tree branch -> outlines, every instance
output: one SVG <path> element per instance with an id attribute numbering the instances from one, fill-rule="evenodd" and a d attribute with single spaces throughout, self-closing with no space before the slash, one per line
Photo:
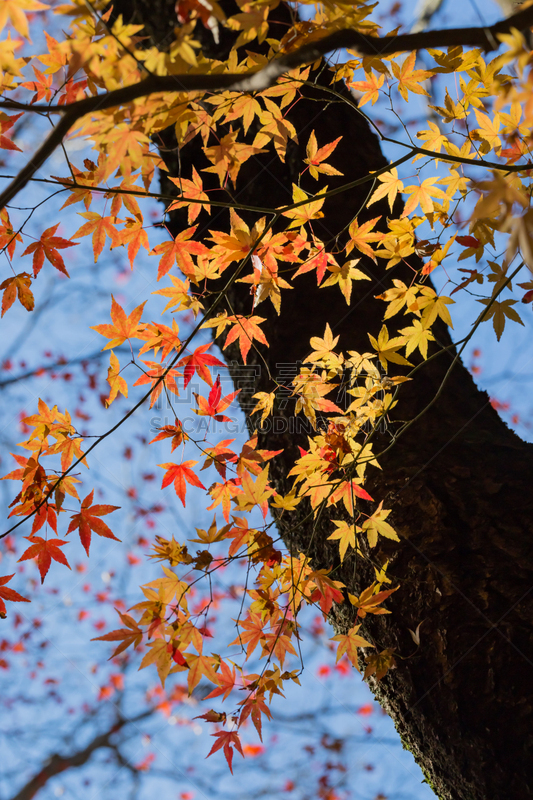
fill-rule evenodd
<path id="1" fill-rule="evenodd" d="M 46 765 L 13 796 L 10 800 L 31 800 L 44 785 L 53 777 L 71 768 L 83 766 L 91 757 L 96 750 L 105 747 L 115 749 L 114 745 L 110 743 L 110 738 L 127 724 L 137 722 L 153 714 L 153 708 L 131 719 L 120 717 L 106 733 L 97 735 L 86 747 L 66 756 L 54 754 L 50 757 Z"/>
<path id="2" fill-rule="evenodd" d="M 480 46 L 486 53 L 498 48 L 498 34 L 508 33 L 513 27 L 523 32 L 533 26 L 533 7 L 529 7 L 489 27 L 447 29 L 381 37 L 369 36 L 352 29 L 345 29 L 333 32 L 320 40 L 303 46 L 292 52 L 276 58 L 261 70 L 243 73 L 211 74 L 193 74 L 160 76 L 152 75 L 133 85 L 64 105 L 27 105 L 8 100 L 0 103 L 0 109 L 22 110 L 38 113 L 63 113 L 61 120 L 37 152 L 0 196 L 0 211 L 4 208 L 28 182 L 60 143 L 77 120 L 89 113 L 100 111 L 131 102 L 139 97 L 157 93 L 207 91 L 233 91 L 248 92 L 261 91 L 270 87 L 285 73 L 302 65 L 313 62 L 332 51 L 348 48 L 360 55 L 383 56 L 400 52 L 446 46 Z"/>

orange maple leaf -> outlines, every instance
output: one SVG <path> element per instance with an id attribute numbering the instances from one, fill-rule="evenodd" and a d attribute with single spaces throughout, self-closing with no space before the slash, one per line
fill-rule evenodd
<path id="1" fill-rule="evenodd" d="M 346 635 L 340 634 L 332 637 L 332 641 L 339 642 L 336 659 L 336 664 L 345 653 L 354 667 L 359 671 L 358 655 L 357 650 L 358 647 L 368 647 L 372 648 L 375 646 L 357 633 L 361 625 L 355 625 Z"/>
<path id="2" fill-rule="evenodd" d="M 349 88 L 359 92 L 363 92 L 358 104 L 361 107 L 368 102 L 371 101 L 373 106 L 379 98 L 379 91 L 383 84 L 385 76 L 384 74 L 378 75 L 372 71 L 369 75 L 365 70 L 365 81 L 357 81 L 349 84 Z"/>
<path id="3" fill-rule="evenodd" d="M 0 290 L 4 291 L 2 299 L 2 308 L 1 317 L 12 306 L 18 294 L 18 300 L 27 311 L 32 311 L 34 307 L 34 297 L 29 287 L 31 286 L 31 276 L 25 272 L 7 279 L 0 284 Z"/>
<path id="4" fill-rule="evenodd" d="M 88 556 L 91 540 L 91 532 L 93 531 L 100 536 L 120 541 L 112 532 L 110 528 L 99 518 L 121 508 L 110 505 L 91 505 L 93 500 L 94 490 L 82 501 L 79 514 L 72 515 L 71 522 L 67 531 L 67 535 L 78 528 L 81 542 L 85 549 Z"/>
<path id="5" fill-rule="evenodd" d="M 146 301 L 145 301 L 134 309 L 128 317 L 122 307 L 117 303 L 112 294 L 112 304 L 110 313 L 113 325 L 107 324 L 92 326 L 93 329 L 105 337 L 111 339 L 102 350 L 105 350 L 123 344 L 127 339 L 134 338 L 140 338 L 136 335 L 143 330 L 144 326 L 140 327 L 139 323 Z"/>
<path id="6" fill-rule="evenodd" d="M 211 213 L 211 207 L 208 203 L 209 198 L 203 190 L 203 182 L 193 165 L 192 170 L 192 180 L 180 178 L 169 178 L 179 189 L 182 195 L 188 199 L 173 201 L 167 209 L 167 212 L 186 206 L 188 210 L 188 224 L 191 225 L 195 221 L 202 210 Z M 192 200 L 203 201 L 202 203 L 198 202 L 191 202 Z"/>
<path id="7" fill-rule="evenodd" d="M 158 255 L 163 254 L 159 263 L 157 280 L 166 275 L 175 263 L 185 275 L 195 276 L 195 266 L 190 254 L 200 255 L 204 255 L 209 252 L 208 248 L 200 242 L 191 240 L 198 226 L 197 225 L 186 229 L 180 233 L 172 240 L 168 241 L 156 246 L 151 252 L 151 254 Z"/>
<path id="8" fill-rule="evenodd" d="M 154 387 L 151 393 L 150 407 L 151 409 L 160 395 L 164 387 L 179 396 L 179 392 L 175 378 L 183 374 L 174 369 L 168 369 L 163 365 L 153 361 L 141 361 L 149 368 L 133 385 L 135 386 L 149 384 Z M 157 382 L 164 374 L 163 379 Z"/>
<path id="9" fill-rule="evenodd" d="M 238 339 L 240 350 L 244 362 L 246 365 L 247 356 L 251 347 L 253 339 L 256 339 L 264 345 L 269 346 L 264 334 L 258 326 L 258 323 L 262 323 L 266 319 L 256 316 L 246 317 L 243 315 L 227 316 L 227 322 L 234 323 L 227 336 L 223 348 L 224 350 Z"/>
<path id="10" fill-rule="evenodd" d="M 171 462 L 157 465 L 167 470 L 163 479 L 161 489 L 165 488 L 173 482 L 176 493 L 185 507 L 186 486 L 186 482 L 193 486 L 204 489 L 205 487 L 190 467 L 198 463 L 197 461 L 189 460 L 178 464 Z"/>
<path id="11" fill-rule="evenodd" d="M 95 264 L 104 247 L 106 236 L 111 239 L 112 247 L 116 247 L 122 244 L 120 234 L 115 227 L 118 220 L 113 216 L 104 217 L 94 212 L 87 211 L 85 212 L 79 212 L 80 216 L 85 217 L 88 221 L 78 229 L 72 238 L 79 238 L 92 234 L 92 239 L 94 258 Z"/>
<path id="12" fill-rule="evenodd" d="M 309 172 L 313 178 L 318 179 L 320 173 L 331 175 L 337 175 L 342 176 L 343 174 L 332 166 L 323 163 L 331 154 L 335 149 L 342 138 L 341 136 L 319 149 L 314 129 L 309 138 L 306 151 L 307 158 L 303 162 L 309 165 Z"/>
<path id="13" fill-rule="evenodd" d="M 188 435 L 184 432 L 180 421 L 176 417 L 174 426 L 168 425 L 158 429 L 161 431 L 154 439 L 150 441 L 150 444 L 157 441 L 163 440 L 167 438 L 172 438 L 171 447 L 171 452 L 184 441 L 188 440 Z"/>
<path id="14" fill-rule="evenodd" d="M 43 583 L 46 575 L 50 567 L 52 559 L 66 566 L 71 569 L 69 564 L 64 554 L 59 548 L 67 544 L 67 540 L 53 539 L 47 540 L 39 536 L 32 535 L 25 538 L 32 544 L 22 555 L 19 559 L 19 562 L 34 558 L 36 559 L 38 568 L 41 576 L 41 583 Z"/>
<path id="15" fill-rule="evenodd" d="M 120 376 L 120 365 L 118 359 L 112 349 L 110 357 L 110 365 L 108 368 L 108 374 L 106 379 L 110 386 L 110 395 L 104 402 L 107 409 L 116 398 L 119 392 L 125 397 L 128 397 L 128 386 L 126 380 Z"/>
<path id="16" fill-rule="evenodd" d="M 37 81 L 29 81 L 19 84 L 23 87 L 36 92 L 30 102 L 32 104 L 44 98 L 48 103 L 52 96 L 52 91 L 53 75 L 46 76 L 45 74 L 32 65 L 33 71 Z"/>
<path id="17" fill-rule="evenodd" d="M 110 659 L 118 655 L 131 645 L 138 646 L 142 640 L 143 632 L 132 617 L 115 609 L 123 622 L 128 627 L 121 629 L 117 629 L 99 637 L 96 637 L 90 641 L 102 640 L 103 641 L 120 641 L 120 643 L 110 657 Z"/>
<path id="18" fill-rule="evenodd" d="M 34 277 L 37 277 L 44 263 L 45 256 L 50 263 L 57 269 L 68 277 L 70 277 L 67 271 L 62 257 L 58 250 L 78 245 L 79 244 L 63 238 L 54 235 L 60 223 L 49 228 L 44 231 L 39 240 L 29 245 L 22 254 L 24 255 L 33 253 L 33 267 Z"/>

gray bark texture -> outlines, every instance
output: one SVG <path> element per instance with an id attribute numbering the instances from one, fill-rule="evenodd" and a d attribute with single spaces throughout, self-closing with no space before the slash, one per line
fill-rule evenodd
<path id="1" fill-rule="evenodd" d="M 533 497 L 533 447 L 520 440 L 497 415 L 464 366 L 457 363 L 439 398 L 380 459 L 382 470 L 372 469 L 366 486 L 372 497 L 393 509 L 389 519 L 401 536 L 401 543 L 382 543 L 371 559 L 379 564 L 390 558 L 389 573 L 401 587 L 388 602 L 391 615 L 365 618 L 362 631 L 379 649 L 394 648 L 397 666 L 380 682 L 370 682 L 376 696 L 393 719 L 405 746 L 411 751 L 440 800 L 522 800 L 533 793 Z M 355 297 L 348 308 L 337 286 L 318 290 L 311 274 L 296 278 L 293 291 L 283 292 L 280 317 L 267 301 L 255 312 L 268 319 L 263 328 L 271 347 L 250 350 L 249 363 L 257 368 L 257 380 L 239 396 L 248 415 L 253 392 L 273 390 L 267 371 L 280 376 L 283 365 L 300 363 L 309 352 L 309 337 L 322 334 L 328 321 L 343 350 L 368 351 L 367 331 L 378 336 L 385 306 L 374 297 L 390 285 L 393 278 L 412 279 L 412 269 L 402 265 L 388 271 L 364 257 L 360 265 L 374 281 L 354 284 Z M 376 136 L 354 106 L 328 95 L 329 75 L 314 70 L 315 87 L 302 87 L 304 97 L 287 115 L 298 131 L 299 143 L 291 143 L 284 165 L 273 150 L 249 160 L 241 169 L 234 195 L 240 203 L 276 208 L 292 200 L 292 185 L 304 167 L 305 146 L 313 129 L 320 146 L 341 135 L 343 139 L 328 162 L 344 173 L 344 178 L 327 178 L 330 190 L 386 164 Z M 327 541 L 334 528 L 326 512 L 316 522 L 300 522 L 309 510 L 300 505 L 300 513 L 279 520 L 279 530 L 288 548 L 311 555 L 315 569 L 335 567 L 334 576 L 356 595 L 375 578 L 371 561 L 347 557 L 341 566 L 336 542 Z M 400 421 L 413 419 L 436 395 L 454 353 L 449 351 L 428 362 L 402 390 L 388 429 L 375 440 L 375 453 L 387 447 Z M 357 214 L 360 221 L 389 213 L 385 205 L 364 209 L 371 183 L 328 199 L 314 230 L 326 242 L 343 244 L 346 227 Z M 172 38 L 176 19 L 173 0 L 118 0 L 113 11 L 145 25 L 152 42 L 164 49 Z M 285 450 L 270 467 L 275 487 L 286 493 L 292 481 L 286 476 L 306 439 L 288 407 L 276 411 L 285 429 L 260 435 L 261 447 Z M 197 137 L 176 155 L 170 130 L 162 139 L 162 152 L 171 176 L 191 177 L 192 163 L 198 171 L 209 165 Z M 234 284 L 227 300 L 230 313 L 251 313 L 248 286 Z M 347 604 L 333 608 L 332 621 L 337 632 L 346 632 L 354 623 L 354 608 Z M 208 229 L 228 230 L 229 214 L 217 210 L 197 233 L 200 239 Z M 233 35 L 224 33 L 218 46 L 202 31 L 210 55 L 224 55 Z M 287 28 L 290 11 L 283 5 L 277 8 L 273 36 Z M 213 198 L 228 200 L 212 175 L 203 172 L 204 185 L 214 190 Z M 228 348 L 235 380 L 240 381 L 240 354 Z M 188 225 L 180 211 L 170 219 L 174 235 Z M 440 345 L 451 343 L 444 324 L 435 330 Z M 420 645 L 417 649 L 409 633 L 420 625 Z M 317 184 L 304 175 L 302 187 L 314 192 Z M 175 191 L 162 174 L 163 192 Z M 258 215 L 242 213 L 249 225 Z M 248 416 L 251 432 L 258 422 Z"/>

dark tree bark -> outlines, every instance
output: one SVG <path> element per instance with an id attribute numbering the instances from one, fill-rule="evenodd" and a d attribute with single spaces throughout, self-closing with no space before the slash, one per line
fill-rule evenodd
<path id="1" fill-rule="evenodd" d="M 379 683 L 371 681 L 372 690 L 393 719 L 405 745 L 413 753 L 435 793 L 443 800 L 522 800 L 533 793 L 533 498 L 530 484 L 533 473 L 533 447 L 521 441 L 498 416 L 462 364 L 458 363 L 434 405 L 379 459 L 383 471 L 371 470 L 367 487 L 372 496 L 392 509 L 390 520 L 401 536 L 401 543 L 382 543 L 374 558 L 380 563 L 390 557 L 390 573 L 401 586 L 389 604 L 392 615 L 364 619 L 364 634 L 380 648 L 393 648 L 399 655 L 396 667 Z M 280 318 L 267 301 L 255 312 L 268 319 L 264 329 L 271 347 L 250 350 L 249 361 L 259 371 L 254 385 L 240 394 L 247 415 L 253 392 L 273 390 L 267 371 L 279 376 L 281 365 L 297 363 L 307 357 L 311 335 L 321 335 L 329 322 L 342 350 L 368 350 L 367 330 L 377 336 L 382 324 L 383 303 L 373 298 L 397 277 L 411 279 L 412 271 L 402 266 L 388 272 L 364 258 L 361 265 L 375 282 L 354 284 L 355 296 L 349 309 L 337 287 L 319 290 L 310 274 L 296 279 L 293 291 L 283 292 Z M 240 203 L 276 207 L 291 201 L 291 185 L 301 171 L 307 139 L 314 128 L 320 146 L 342 134 L 343 139 L 330 160 L 345 176 L 328 180 L 330 189 L 365 175 L 386 163 L 376 137 L 353 104 L 338 101 L 325 90 L 330 80 L 316 71 L 316 88 L 304 87 L 305 98 L 294 106 L 288 117 L 298 130 L 299 144 L 290 145 L 284 165 L 273 152 L 249 160 L 241 170 L 234 194 Z M 327 541 L 333 527 L 324 512 L 316 525 L 280 519 L 279 528 L 287 547 L 311 556 L 316 569 L 335 566 L 335 575 L 356 595 L 375 578 L 370 562 L 348 558 L 340 565 L 337 544 Z M 454 355 L 451 350 L 427 363 L 401 391 L 399 404 L 391 415 L 391 429 L 375 439 L 375 453 L 387 447 L 399 420 L 412 420 L 435 396 Z M 359 221 L 388 212 L 386 207 L 364 208 L 371 182 L 327 200 L 315 232 L 326 242 L 343 237 L 346 226 L 359 213 Z M 290 484 L 287 474 L 297 454 L 296 445 L 305 443 L 289 406 L 276 410 L 284 428 L 261 435 L 261 447 L 286 450 L 271 464 L 271 475 L 278 490 L 287 492 Z M 172 37 L 175 20 L 173 0 L 125 0 L 115 4 L 115 10 L 144 23 L 154 42 L 163 49 Z M 172 176 L 190 177 L 192 163 L 199 170 L 209 165 L 196 139 L 181 151 L 179 163 L 173 148 L 172 132 L 167 132 L 162 153 Z M 229 290 L 230 313 L 251 313 L 250 295 L 237 283 Z M 345 633 L 354 623 L 353 608 L 347 604 L 333 608 L 335 630 Z M 203 230 L 228 228 L 227 214 L 215 212 Z M 240 355 L 234 347 L 228 352 L 238 381 Z M 443 325 L 435 330 L 441 346 L 452 342 Z M 174 234 L 187 225 L 178 213 L 170 222 Z M 416 649 L 410 634 L 420 624 L 420 646 Z M 288 23 L 287 9 L 277 12 L 280 26 Z M 313 190 L 317 186 L 309 179 L 302 187 Z M 173 191 L 163 175 L 163 191 Z M 258 216 L 242 214 L 250 225 Z M 246 417 L 252 432 L 257 421 Z M 223 37 L 218 54 L 229 44 Z"/>

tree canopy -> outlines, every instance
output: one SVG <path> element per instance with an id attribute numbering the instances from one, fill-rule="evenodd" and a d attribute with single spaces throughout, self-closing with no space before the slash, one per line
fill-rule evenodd
<path id="1" fill-rule="evenodd" d="M 380 2 L 280 3 L 276 0 L 137 0 L 52 2 L 4 0 L 0 10 L 0 144 L 5 172 L 0 194 L 3 326 L 22 309 L 38 321 L 48 275 L 61 273 L 65 306 L 79 302 L 68 290 L 78 248 L 90 245 L 95 266 L 123 253 L 133 274 L 147 276 L 134 304 L 125 304 L 103 270 L 97 284 L 108 299 L 109 316 L 90 320 L 106 360 L 107 388 L 100 400 L 111 420 L 104 431 L 85 425 L 84 412 L 37 396 L 20 417 L 24 436 L 3 479 L 12 482 L 9 517 L 0 541 L 21 543 L 18 561 L 46 583 L 51 570 L 72 569 L 68 554 L 77 536 L 88 558 L 98 536 L 116 542 L 120 507 L 98 498 L 90 470 L 102 449 L 113 472 L 113 440 L 135 414 L 152 426 L 146 469 L 157 474 L 162 490 L 149 490 L 153 507 L 174 495 L 183 508 L 202 508 L 198 526 L 157 530 L 145 555 L 151 574 L 133 600 L 117 604 L 117 626 L 96 636 L 104 656 L 156 672 L 163 688 L 180 676 L 190 696 L 202 685 L 212 705 L 200 717 L 213 730 L 209 756 L 221 751 L 230 770 L 244 753 L 240 729 L 252 723 L 260 740 L 272 699 L 300 680 L 306 608 L 333 624 L 336 659 L 360 672 L 389 712 L 439 798 L 523 797 L 532 784 L 531 620 L 531 449 L 506 427 L 460 361 L 479 329 L 491 326 L 499 343 L 530 315 L 533 305 L 532 144 L 533 2 L 493 25 L 403 32 L 392 19 L 378 21 Z M 33 600 L 13 572 L 0 576 L 0 617 Z M 226 569 L 236 576 L 214 652 L 209 615 L 222 603 L 215 584 Z M 470 316 L 464 336 L 454 336 L 454 304 Z M 246 416 L 247 434 L 240 443 L 234 421 L 238 403 Z M 60 23 L 54 36 L 42 31 L 41 16 L 53 12 Z M 23 146 L 24 129 L 34 126 L 34 148 Z M 94 153 L 80 160 L 75 150 L 88 144 Z M 37 186 L 46 193 L 37 204 L 31 194 Z"/>

